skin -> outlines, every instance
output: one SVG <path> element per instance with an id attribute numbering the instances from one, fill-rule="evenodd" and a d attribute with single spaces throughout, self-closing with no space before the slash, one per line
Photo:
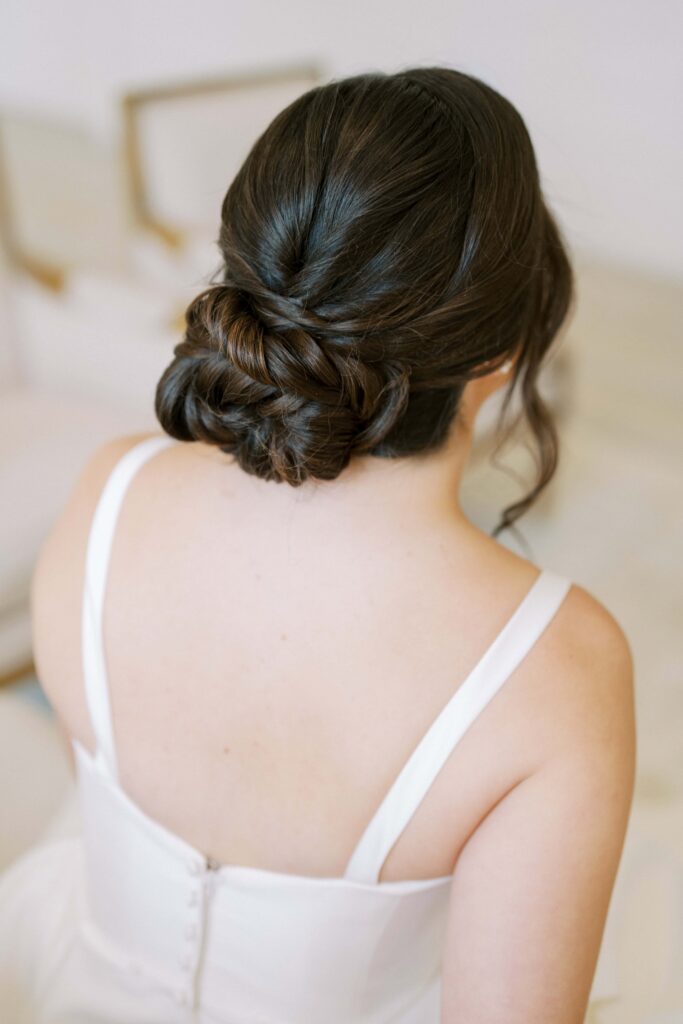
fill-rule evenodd
<path id="1" fill-rule="evenodd" d="M 391 460 L 356 458 L 338 480 L 288 488 L 246 475 L 219 450 L 195 443 L 163 450 L 141 468 L 125 496 L 112 551 L 104 619 L 105 649 L 121 785 L 146 813 L 219 861 L 305 875 L 340 876 L 367 822 L 422 735 L 506 623 L 535 580 L 540 568 L 503 547 L 466 519 L 458 496 L 479 408 L 510 376 L 497 371 L 468 382 L 461 415 L 444 450 L 423 459 Z M 633 660 L 628 640 L 609 610 L 576 583 L 542 636 L 462 738 L 384 863 L 379 881 L 454 875 L 443 965 L 442 1024 L 582 1024 L 631 807 L 635 767 Z M 101 489 L 117 460 L 146 434 L 116 439 L 101 447 L 89 461 L 43 547 L 31 583 L 35 666 L 64 734 L 95 750 L 83 694 L 79 631 L 87 534 Z"/>

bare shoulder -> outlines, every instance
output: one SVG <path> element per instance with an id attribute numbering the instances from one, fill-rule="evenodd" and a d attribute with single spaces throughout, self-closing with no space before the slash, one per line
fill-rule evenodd
<path id="1" fill-rule="evenodd" d="M 547 700 L 557 707 L 561 703 L 590 715 L 594 723 L 619 715 L 627 720 L 632 716 L 634 697 L 634 660 L 630 641 L 622 625 L 610 609 L 591 592 L 573 581 L 568 593 L 534 648 L 527 675 L 533 682 L 533 699 Z M 496 544 L 497 566 L 508 576 L 523 579 L 526 588 L 542 568 Z"/>
<path id="2" fill-rule="evenodd" d="M 538 742 L 538 766 L 563 756 L 582 758 L 595 764 L 600 762 L 626 777 L 634 771 L 635 749 L 635 696 L 634 659 L 630 642 L 620 622 L 604 603 L 580 585 L 573 583 L 559 609 L 540 640 L 529 670 L 529 700 L 524 702 L 525 712 L 532 717 Z"/>
<path id="3" fill-rule="evenodd" d="M 596 597 L 580 585 L 573 583 L 567 597 L 567 625 L 571 627 L 577 649 L 591 654 L 602 653 L 610 660 L 616 660 L 622 665 L 632 665 L 632 653 L 629 640 L 621 624 L 612 612 Z"/>
<path id="4" fill-rule="evenodd" d="M 85 560 L 89 530 L 97 503 L 105 483 L 117 463 L 129 449 L 149 437 L 157 436 L 153 431 L 116 437 L 98 446 L 80 469 L 66 502 L 41 545 L 31 576 L 30 596 L 33 657 L 39 680 L 58 713 L 62 705 L 69 708 L 71 692 L 80 698 L 82 683 L 80 627 Z"/>
<path id="5" fill-rule="evenodd" d="M 504 688 L 499 706 L 503 709 L 501 719 L 507 735 L 525 735 L 513 772 L 520 780 L 563 758 L 581 761 L 589 772 L 594 765 L 596 779 L 600 772 L 613 772 L 625 794 L 632 787 L 636 750 L 634 658 L 629 638 L 616 615 L 590 591 L 573 581 L 562 602 L 516 670 L 514 684 Z M 488 579 L 511 581 L 521 594 L 527 593 L 543 568 L 477 531 L 473 531 L 473 542 Z"/>
<path id="6" fill-rule="evenodd" d="M 490 810 L 464 846 L 455 867 L 444 960 L 442 1024 L 466 1020 L 495 1024 L 504 1004 L 507 1024 L 573 1024 L 584 1019 L 612 890 L 623 847 L 633 794 L 635 767 L 634 671 L 631 647 L 620 623 L 604 604 L 575 583 L 542 636 L 525 675 L 519 724 L 539 752 L 532 769 Z"/>
<path id="7" fill-rule="evenodd" d="M 68 535 L 72 535 L 85 524 L 89 524 L 103 487 L 116 464 L 130 448 L 148 438 L 161 435 L 154 432 L 147 432 L 124 435 L 112 438 L 97 447 L 80 469 L 67 501 L 42 544 L 36 568 L 37 571 L 46 564 L 52 556 L 57 556 L 63 543 Z"/>
<path id="8" fill-rule="evenodd" d="M 609 732 L 613 737 L 612 750 L 619 739 L 625 754 L 634 747 L 634 660 L 630 641 L 622 625 L 610 609 L 590 591 L 573 581 L 565 598 L 520 668 L 519 680 L 522 685 L 514 688 L 522 696 L 518 713 L 527 721 L 530 717 L 538 727 L 534 734 L 538 739 L 539 763 L 565 747 L 592 743 L 599 747 Z M 521 580 L 520 590 L 527 590 L 542 568 L 479 533 L 476 540 L 491 577 Z"/>
<path id="9" fill-rule="evenodd" d="M 620 622 L 604 604 L 580 585 L 573 584 L 565 600 L 564 620 L 559 639 L 568 680 L 572 685 L 577 708 L 590 710 L 592 723 L 602 736 L 607 730 L 616 739 L 617 726 L 621 726 L 624 741 L 633 727 L 634 711 L 634 659 L 630 642 Z"/>

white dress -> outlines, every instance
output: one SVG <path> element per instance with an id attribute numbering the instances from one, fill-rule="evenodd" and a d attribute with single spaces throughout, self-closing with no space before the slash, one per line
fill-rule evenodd
<path id="1" fill-rule="evenodd" d="M 197 849 L 144 813 L 119 786 L 101 631 L 106 574 L 118 512 L 128 484 L 142 463 L 174 440 L 164 436 L 147 439 L 130 449 L 115 467 L 101 495 L 91 527 L 86 562 L 82 641 L 87 702 L 98 747 L 94 758 L 74 739 L 82 834 L 35 847 L 13 863 L 0 880 L 0 1019 L 11 1024 L 404 1024 L 439 1024 L 440 968 L 452 876 L 401 882 L 377 882 L 382 864 L 460 738 L 529 651 L 560 607 L 571 585 L 568 579 L 544 569 L 509 621 L 418 744 L 361 837 L 342 878 L 313 878 L 241 866 L 213 864 Z M 611 996 L 616 990 L 609 964 L 599 961 L 590 998 Z"/>

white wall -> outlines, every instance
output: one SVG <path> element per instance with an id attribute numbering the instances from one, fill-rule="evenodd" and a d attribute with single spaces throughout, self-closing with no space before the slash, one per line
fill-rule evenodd
<path id="1" fill-rule="evenodd" d="M 535 144 L 545 188 L 576 252 L 683 278 L 683 217 L 678 183 L 683 180 L 683 136 L 678 126 L 683 81 L 679 60 L 683 25 L 683 5 L 676 0 L 426 0 L 411 5 L 404 0 L 258 0 L 241 3 L 219 0 L 4 0 L 0 69 L 0 104 L 52 110 L 87 120 L 105 134 L 117 126 L 116 96 L 121 89 L 159 80 L 314 60 L 329 78 L 371 69 L 395 70 L 414 64 L 448 64 L 483 78 L 510 98 L 524 116 Z"/>

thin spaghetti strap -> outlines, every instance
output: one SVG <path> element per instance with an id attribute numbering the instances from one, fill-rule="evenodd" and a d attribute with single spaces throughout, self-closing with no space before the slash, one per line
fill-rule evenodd
<path id="1" fill-rule="evenodd" d="M 82 612 L 82 654 L 85 694 L 90 719 L 96 742 L 96 759 L 115 782 L 119 779 L 113 732 L 102 632 L 103 609 L 109 561 L 115 528 L 124 495 L 132 478 L 145 461 L 162 449 L 178 442 L 165 435 L 148 438 L 130 448 L 115 465 L 100 494 L 89 532 L 86 557 Z"/>
<path id="2" fill-rule="evenodd" d="M 475 719 L 526 655 L 557 612 L 572 584 L 568 579 L 545 568 L 540 574 L 508 622 L 438 716 L 411 755 L 365 830 L 350 859 L 344 877 L 358 882 L 377 883 L 384 860 L 410 820 L 455 746 Z"/>

